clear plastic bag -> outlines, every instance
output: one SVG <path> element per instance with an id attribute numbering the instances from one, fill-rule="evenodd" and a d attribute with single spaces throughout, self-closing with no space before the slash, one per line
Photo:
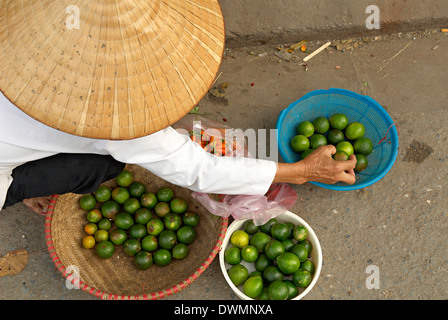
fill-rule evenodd
<path id="1" fill-rule="evenodd" d="M 297 200 L 297 195 L 294 189 L 287 184 L 281 183 L 276 184 L 272 184 L 269 191 L 264 195 L 223 195 L 219 196 L 219 200 L 214 200 L 211 195 L 197 192 L 192 193 L 193 198 L 197 200 L 213 214 L 223 217 L 227 217 L 231 216 L 236 220 L 253 219 L 255 225 L 259 226 L 269 221 L 270 219 L 282 214 L 291 209 Z"/>
<path id="2" fill-rule="evenodd" d="M 193 192 L 192 196 L 211 212 L 212 214 L 226 218 L 231 216 L 236 220 L 253 219 L 254 223 L 259 226 L 265 223 L 270 219 L 282 214 L 291 209 L 297 200 L 297 195 L 294 189 L 287 184 L 283 183 L 272 184 L 268 192 L 264 195 L 218 195 Z M 236 157 L 252 157 L 247 147 L 245 139 L 240 137 L 236 137 L 230 128 L 225 126 L 220 123 L 207 119 L 199 115 L 189 114 L 172 126 L 181 133 L 189 135 L 193 142 L 199 143 L 207 152 L 212 153 L 217 156 Z"/>

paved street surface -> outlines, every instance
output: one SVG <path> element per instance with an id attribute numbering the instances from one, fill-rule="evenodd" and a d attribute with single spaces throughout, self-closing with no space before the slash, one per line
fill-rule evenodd
<path id="1" fill-rule="evenodd" d="M 309 61 L 306 67 L 300 64 L 307 53 L 295 51 L 288 61 L 277 56 L 277 45 L 232 48 L 227 50 L 216 84 L 229 83 L 223 98 L 207 94 L 198 106 L 198 112 L 203 116 L 234 128 L 274 129 L 279 112 L 307 93 L 316 89 L 343 88 L 370 96 L 384 106 L 400 129 L 400 146 L 397 159 L 391 171 L 376 184 L 359 191 L 331 191 L 308 184 L 295 186 L 299 199 L 292 210 L 311 226 L 319 238 L 323 253 L 323 268 L 317 284 L 304 299 L 325 300 L 358 299 L 367 300 L 446 299 L 448 295 L 448 240 L 447 197 L 448 153 L 447 148 L 448 130 L 446 124 L 448 120 L 448 35 L 439 29 L 366 38 L 345 39 L 345 52 L 332 46 Z M 26 248 L 30 255 L 26 268 L 20 274 L 0 278 L 0 299 L 98 299 L 81 290 L 68 290 L 65 285 L 65 280 L 55 267 L 47 251 L 44 236 L 44 218 L 29 212 L 22 203 L 0 213 L 0 256 L 12 250 Z M 238 299 L 225 282 L 217 257 L 205 272 L 185 290 L 165 299 L 207 300 Z M 377 266 L 380 276 L 380 289 L 367 289 L 366 284 L 368 266 Z M 308 43 L 308 51 L 312 52 L 327 41 L 336 39 L 322 39 Z M 284 43 L 285 48 L 293 43 Z"/>

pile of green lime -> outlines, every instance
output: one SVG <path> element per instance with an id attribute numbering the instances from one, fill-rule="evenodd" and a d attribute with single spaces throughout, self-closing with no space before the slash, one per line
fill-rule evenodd
<path id="1" fill-rule="evenodd" d="M 82 246 L 87 249 L 95 248 L 97 256 L 103 259 L 111 258 L 115 252 L 116 246 L 123 246 L 123 250 L 126 255 L 133 258 L 134 264 L 138 269 L 145 270 L 154 264 L 161 267 L 169 265 L 173 259 L 180 260 L 186 258 L 189 253 L 189 246 L 196 238 L 196 227 L 199 222 L 199 214 L 189 211 L 187 200 L 175 196 L 174 191 L 168 187 L 161 187 L 155 192 L 150 192 L 142 182 L 134 181 L 133 173 L 124 169 L 115 179 L 116 187 L 111 188 L 102 184 L 95 192 L 81 196 L 79 200 L 80 207 L 86 211 L 87 224 L 83 227 L 86 234 L 82 240 Z"/>
<path id="2" fill-rule="evenodd" d="M 260 300 L 288 300 L 298 296 L 300 288 L 307 288 L 314 277 L 315 265 L 310 257 L 313 247 L 311 242 L 307 239 L 308 231 L 303 225 L 290 222 L 279 222 L 276 218 L 272 218 L 266 223 L 257 227 L 251 219 L 245 221 L 242 229 L 234 231 L 230 237 L 230 244 L 224 252 L 224 261 L 231 266 L 227 271 L 229 277 L 235 286 L 239 287 L 248 297 Z M 253 266 L 255 271 L 249 273 L 248 266 Z"/>
<path id="3" fill-rule="evenodd" d="M 336 146 L 336 152 L 333 156 L 334 160 L 341 161 L 348 160 L 351 155 L 355 154 L 357 161 L 355 172 L 361 172 L 366 169 L 368 165 L 368 161 L 367 157 L 373 152 L 373 145 L 371 140 L 365 136 L 365 126 L 359 122 L 355 122 L 349 123 L 348 117 L 344 114 L 340 113 L 336 113 L 327 118 L 322 116 L 318 117 L 312 121 L 303 121 L 298 124 L 295 136 L 290 140 L 292 150 L 300 154 L 301 161 L 304 159 L 316 149 L 321 146 L 330 144 Z"/>

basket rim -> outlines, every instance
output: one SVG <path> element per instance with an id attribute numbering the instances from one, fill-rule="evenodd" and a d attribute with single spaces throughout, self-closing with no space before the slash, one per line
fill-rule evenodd
<path id="1" fill-rule="evenodd" d="M 105 300 L 157 300 L 177 293 L 187 288 L 192 283 L 209 267 L 211 263 L 219 253 L 223 241 L 228 228 L 228 218 L 216 216 L 221 219 L 220 231 L 218 238 L 212 251 L 201 265 L 189 277 L 178 283 L 170 287 L 163 290 L 141 294 L 129 295 L 114 294 L 110 292 L 102 291 L 84 282 L 75 276 L 73 272 L 69 272 L 66 267 L 63 265 L 55 248 L 52 235 L 52 220 L 56 203 L 60 195 L 52 195 L 50 201 L 45 217 L 45 239 L 48 251 L 53 262 L 56 268 L 66 279 L 71 281 L 72 284 L 78 283 L 80 289 L 98 298 Z"/>
<path id="2" fill-rule="evenodd" d="M 280 128 L 285 116 L 296 104 L 313 96 L 325 94 L 325 95 L 332 94 L 348 95 L 361 100 L 366 100 L 372 108 L 380 114 L 382 118 L 386 120 L 390 126 L 387 134 L 389 134 L 390 138 L 382 142 L 392 143 L 393 147 L 391 152 L 391 156 L 385 168 L 375 176 L 369 180 L 359 184 L 342 186 L 340 185 L 332 185 L 318 182 L 310 181 L 310 183 L 327 189 L 341 191 L 351 191 L 361 189 L 369 186 L 381 180 L 390 170 L 394 164 L 398 155 L 399 139 L 397 130 L 395 124 L 387 111 L 375 100 L 369 96 L 360 94 L 346 89 L 336 88 L 329 88 L 328 90 L 322 89 L 317 89 L 306 94 L 299 99 L 291 103 L 288 107 L 281 111 L 276 123 L 277 134 L 278 134 L 277 139 L 279 147 L 279 152 L 283 159 L 287 159 L 285 152 L 281 147 L 279 131 Z"/>

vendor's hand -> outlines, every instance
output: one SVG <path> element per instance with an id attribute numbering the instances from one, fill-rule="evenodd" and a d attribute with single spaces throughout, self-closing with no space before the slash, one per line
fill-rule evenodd
<path id="1" fill-rule="evenodd" d="M 45 215 L 45 213 L 47 209 L 51 199 L 51 195 L 47 197 L 41 197 L 26 199 L 23 200 L 23 203 L 30 209 L 34 212 L 41 215 Z"/>
<path id="2" fill-rule="evenodd" d="M 309 181 L 325 183 L 326 184 L 334 184 L 338 182 L 343 182 L 349 184 L 354 184 L 356 180 L 354 170 L 357 161 L 355 156 L 353 155 L 346 161 L 337 161 L 332 158 L 332 155 L 336 152 L 336 148 L 332 145 L 326 145 L 317 149 L 304 159 L 298 162 L 289 164 L 285 163 L 279 163 L 276 176 L 273 182 L 281 182 L 297 184 L 302 184 Z"/>

